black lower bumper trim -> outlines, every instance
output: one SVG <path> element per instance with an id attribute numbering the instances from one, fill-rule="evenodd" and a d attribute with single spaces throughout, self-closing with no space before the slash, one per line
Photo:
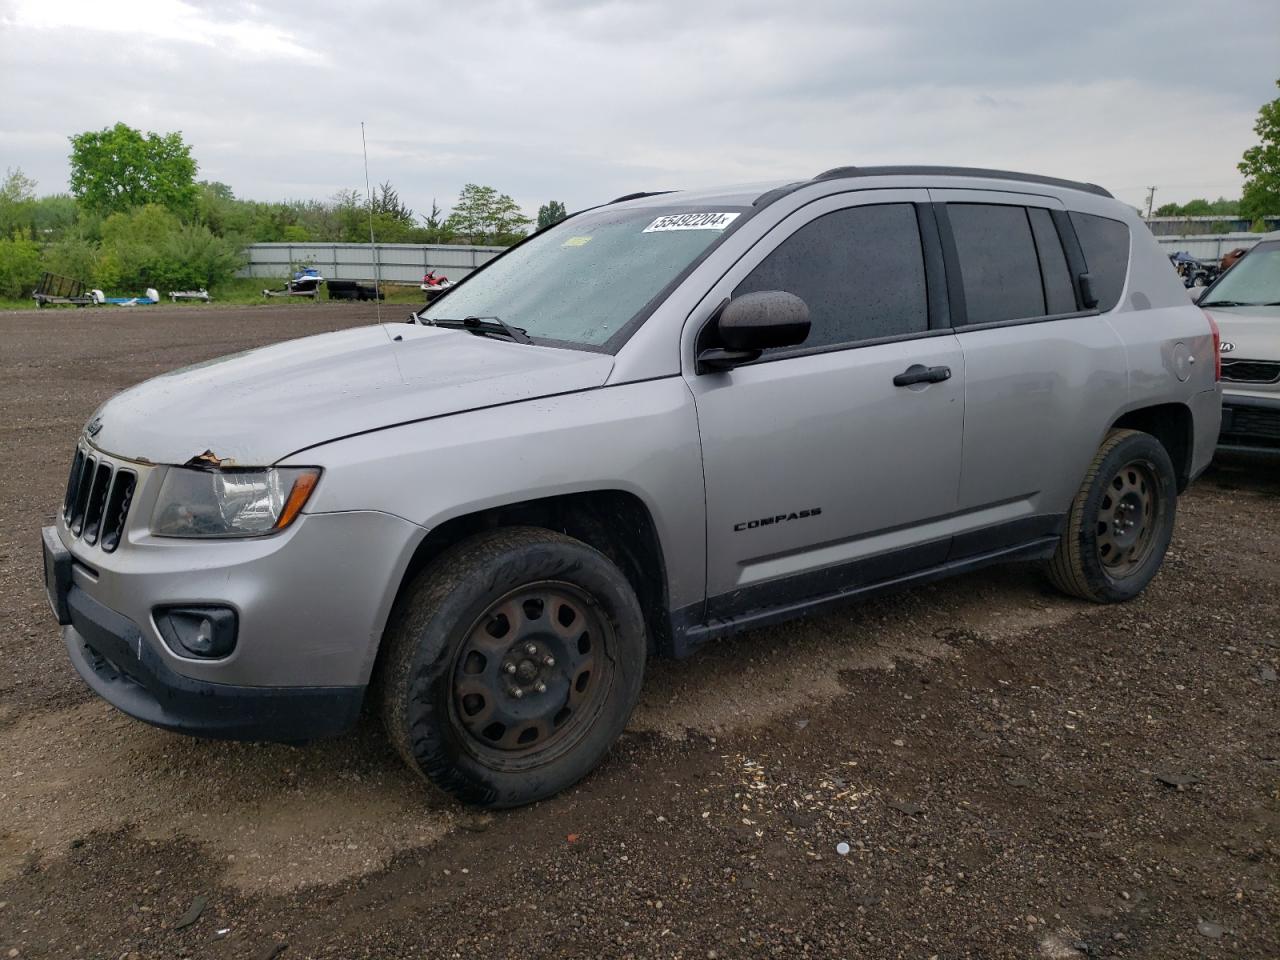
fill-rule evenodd
<path id="1" fill-rule="evenodd" d="M 137 625 L 72 585 L 66 597 L 71 623 L 63 632 L 70 659 L 83 679 L 97 694 L 128 715 L 164 729 L 207 738 L 259 741 L 296 742 L 338 735 L 349 730 L 357 721 L 366 687 L 247 687 L 196 680 L 172 671 L 142 637 Z"/>
<path id="2" fill-rule="evenodd" d="M 1274 398 L 1229 395 L 1224 397 L 1218 448 L 1225 451 L 1237 452 L 1280 453 L 1280 396 Z"/>

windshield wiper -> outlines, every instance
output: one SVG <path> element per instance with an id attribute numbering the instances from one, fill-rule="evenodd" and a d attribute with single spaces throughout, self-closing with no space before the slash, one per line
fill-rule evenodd
<path id="1" fill-rule="evenodd" d="M 1232 300 L 1215 300 L 1197 303 L 1197 305 L 1204 307 L 1212 306 L 1229 307 L 1252 306 L 1256 305 Z"/>
<path id="2" fill-rule="evenodd" d="M 534 341 L 529 337 L 525 329 L 508 324 L 499 317 L 495 316 L 469 316 L 461 319 L 453 318 L 418 318 L 421 323 L 448 328 L 465 329 L 479 335 L 501 334 L 509 337 L 512 341 L 523 344 L 530 344 Z"/>

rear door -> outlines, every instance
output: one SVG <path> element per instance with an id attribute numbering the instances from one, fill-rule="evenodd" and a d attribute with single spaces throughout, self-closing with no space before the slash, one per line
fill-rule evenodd
<path id="1" fill-rule="evenodd" d="M 955 510 L 963 421 L 963 370 L 958 343 L 946 324 L 940 248 L 924 190 L 881 190 L 837 195 L 808 204 L 779 224 L 722 278 L 695 310 L 685 341 L 686 376 L 697 405 L 706 487 L 709 617 L 722 617 L 841 590 L 944 561 L 951 534 L 944 518 Z M 786 290 L 807 301 L 813 329 L 800 347 L 767 351 L 758 361 L 727 372 L 695 373 L 695 342 L 718 304 L 730 297 L 761 290 Z M 947 369 L 946 379 L 899 386 L 893 380 L 913 367 Z"/>
<path id="2" fill-rule="evenodd" d="M 963 514 L 965 531 L 956 534 L 952 559 L 988 552 L 1054 534 L 1112 415 L 1126 392 L 1126 367 L 1121 342 L 1103 314 L 1082 307 L 1068 256 L 1076 241 L 1062 202 L 1052 197 L 970 190 L 931 190 L 943 238 L 953 319 L 965 362 L 965 424 L 957 510 Z"/>

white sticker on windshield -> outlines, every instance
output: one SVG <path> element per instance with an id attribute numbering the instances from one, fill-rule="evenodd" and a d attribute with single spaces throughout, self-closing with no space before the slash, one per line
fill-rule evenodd
<path id="1" fill-rule="evenodd" d="M 723 230 L 741 214 L 734 212 L 701 212 L 660 216 L 644 229 L 643 233 L 685 230 Z"/>

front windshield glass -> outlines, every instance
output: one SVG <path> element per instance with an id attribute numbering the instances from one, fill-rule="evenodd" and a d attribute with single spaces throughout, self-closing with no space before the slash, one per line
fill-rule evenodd
<path id="1" fill-rule="evenodd" d="M 533 339 L 606 348 L 671 282 L 728 233 L 734 223 L 745 215 L 745 208 L 664 207 L 637 209 L 602 208 L 574 216 L 517 247 L 419 312 L 421 321 L 497 316 L 511 326 L 524 329 Z"/>
<path id="2" fill-rule="evenodd" d="M 1218 303 L 1234 303 L 1242 305 L 1280 305 L 1280 241 L 1270 241 L 1259 244 L 1231 268 L 1205 296 L 1202 305 L 1209 306 Z"/>

